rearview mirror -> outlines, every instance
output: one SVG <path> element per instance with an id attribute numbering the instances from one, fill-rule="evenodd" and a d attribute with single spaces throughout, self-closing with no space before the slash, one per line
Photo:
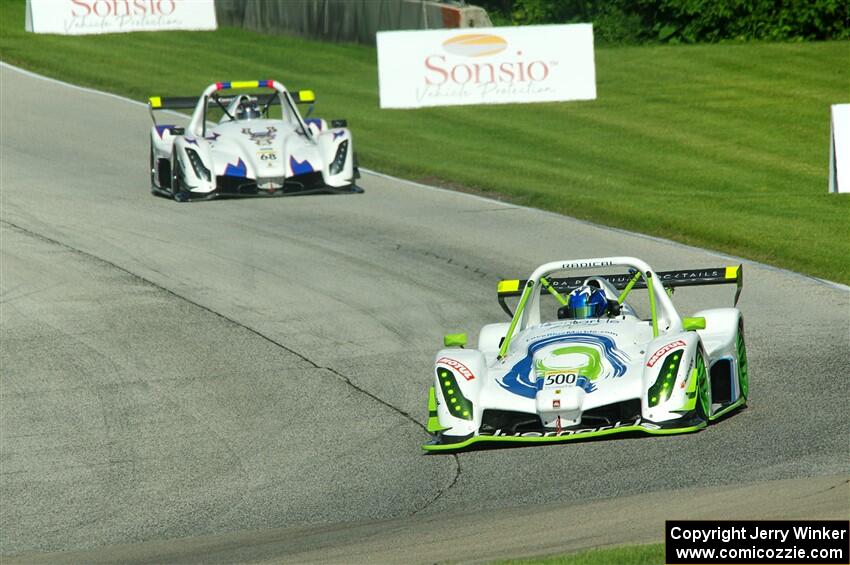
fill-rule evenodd
<path id="1" fill-rule="evenodd" d="M 701 330 L 706 328 L 706 321 L 704 317 L 687 317 L 682 319 L 683 330 L 688 331 Z"/>
<path id="2" fill-rule="evenodd" d="M 185 128 L 183 127 L 178 126 L 174 126 L 170 128 L 170 130 L 171 134 L 176 136 L 185 134 Z"/>
<path id="3" fill-rule="evenodd" d="M 444 337 L 444 346 L 449 347 L 464 347 L 467 341 L 467 333 L 459 333 L 457 334 L 446 334 Z"/>
<path id="4" fill-rule="evenodd" d="M 331 127 L 337 128 L 338 127 L 347 127 L 347 120 L 345 119 L 335 119 L 331 121 Z"/>

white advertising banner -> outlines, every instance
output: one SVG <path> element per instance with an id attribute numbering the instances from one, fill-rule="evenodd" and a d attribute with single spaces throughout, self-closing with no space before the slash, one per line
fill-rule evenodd
<path id="1" fill-rule="evenodd" d="M 217 28 L 214 0 L 26 0 L 25 30 L 30 32 L 72 35 L 165 30 L 213 30 Z"/>
<path id="2" fill-rule="evenodd" d="M 441 30 L 380 32 L 376 34 L 381 108 L 413 108 L 430 106 L 542 102 L 596 99 L 596 90 L 592 24 L 572 24 Z"/>
<path id="3" fill-rule="evenodd" d="M 829 191 L 839 193 L 850 193 L 850 104 L 840 104 L 831 106 L 830 160 L 829 165 Z"/>

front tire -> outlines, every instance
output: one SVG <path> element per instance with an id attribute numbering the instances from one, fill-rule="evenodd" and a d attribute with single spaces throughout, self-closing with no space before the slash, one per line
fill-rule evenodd
<path id="1" fill-rule="evenodd" d="M 157 194 L 158 192 L 155 180 L 156 173 L 155 169 L 154 154 L 153 144 L 151 142 L 150 151 L 150 170 L 151 194 Z"/>
<path id="2" fill-rule="evenodd" d="M 178 202 L 186 202 L 190 200 L 190 195 L 188 191 L 184 190 L 183 185 L 184 187 L 182 168 L 178 160 L 175 157 L 175 163 L 173 168 L 174 172 L 172 176 L 172 188 L 171 190 L 173 199 Z"/>
<path id="3" fill-rule="evenodd" d="M 705 357 L 701 347 L 697 353 L 695 364 L 697 383 L 697 397 L 696 408 L 698 417 L 708 423 L 711 421 L 711 391 L 710 382 L 707 369 L 705 363 Z"/>
<path id="4" fill-rule="evenodd" d="M 740 395 L 745 405 L 748 398 L 749 386 L 747 353 L 744 338 L 744 329 L 743 320 L 741 320 L 736 341 L 736 345 L 738 365 L 738 374 L 740 391 Z"/>

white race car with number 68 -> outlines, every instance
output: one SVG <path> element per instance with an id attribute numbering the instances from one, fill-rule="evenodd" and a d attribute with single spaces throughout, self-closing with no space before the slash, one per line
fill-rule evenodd
<path id="1" fill-rule="evenodd" d="M 151 188 L 154 193 L 168 195 L 179 201 L 210 198 L 221 195 L 285 195 L 314 192 L 363 192 L 354 183 L 359 176 L 350 133 L 345 120 L 333 120 L 329 125 L 325 120 L 300 116 L 297 104 L 310 104 L 310 113 L 316 98 L 312 91 L 306 90 L 290 93 L 280 82 L 270 80 L 213 83 L 198 97 L 150 97 L 149 102 L 152 118 L 154 110 L 194 109 L 187 127 L 154 122 L 150 135 L 150 162 Z M 264 93 L 221 94 L 234 89 L 266 89 Z"/>

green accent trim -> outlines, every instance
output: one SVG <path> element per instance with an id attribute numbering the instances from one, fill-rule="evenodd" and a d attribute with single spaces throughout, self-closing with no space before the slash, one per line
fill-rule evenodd
<path id="1" fill-rule="evenodd" d="M 529 280 L 526 284 L 507 332 L 499 352 L 498 358 L 502 359 L 506 356 L 510 342 L 512 338 L 515 329 L 523 313 L 524 308 L 533 288 L 533 282 Z"/>
<path id="2" fill-rule="evenodd" d="M 651 273 L 648 273 L 649 276 L 645 276 L 649 297 L 653 335 L 654 338 L 659 336 L 658 328 L 657 311 L 655 302 L 653 277 Z"/>
<path id="3" fill-rule="evenodd" d="M 557 437 L 527 437 L 505 436 L 474 436 L 464 441 L 451 444 L 426 444 L 422 446 L 423 450 L 431 452 L 445 452 L 458 451 L 477 443 L 507 442 L 508 443 L 557 443 L 627 433 L 641 432 L 650 435 L 671 435 L 696 432 L 708 425 L 704 422 L 696 425 L 679 428 L 651 430 L 638 425 L 630 425 L 617 428 Z"/>
<path id="4" fill-rule="evenodd" d="M 717 419 L 729 412 L 739 407 L 744 405 L 746 403 L 746 399 L 740 396 L 735 402 L 723 408 L 708 418 L 712 421 Z"/>
<path id="5" fill-rule="evenodd" d="M 726 275 L 728 279 L 733 268 L 734 272 L 736 281 L 736 292 L 734 297 L 733 306 L 737 306 L 739 299 L 743 286 L 743 266 L 742 264 L 737 267 L 726 267 Z"/>
<path id="6" fill-rule="evenodd" d="M 703 411 L 704 418 L 710 418 L 710 413 L 711 405 L 710 398 L 709 379 L 708 379 L 704 360 L 700 351 L 696 356 L 695 367 L 698 391 L 697 395 L 697 399 Z"/>
<path id="7" fill-rule="evenodd" d="M 563 297 L 558 291 L 553 288 L 546 278 L 541 277 L 540 281 L 544 289 L 545 289 L 557 299 L 561 306 L 568 306 L 568 300 Z"/>
<path id="8" fill-rule="evenodd" d="M 693 397 L 695 398 L 697 390 L 698 373 L 696 367 L 691 371 L 689 383 L 686 392 L 689 398 Z"/>
<path id="9" fill-rule="evenodd" d="M 679 409 L 674 411 L 678 413 L 686 413 L 696 409 L 698 401 L 702 407 L 705 418 L 708 418 L 710 406 L 708 402 L 708 380 L 705 367 L 704 360 L 701 353 L 697 352 L 695 363 L 695 367 L 692 369 L 686 392 L 687 399 L 684 405 Z"/>
<path id="10" fill-rule="evenodd" d="M 429 389 L 428 405 L 429 415 L 427 427 L 427 431 L 431 433 L 436 433 L 450 428 L 444 427 L 440 424 L 437 411 L 437 407 L 435 387 L 431 386 Z"/>
<path id="11" fill-rule="evenodd" d="M 632 278 L 626 286 L 621 293 L 618 298 L 618 302 L 623 305 L 624 300 L 632 289 L 633 287 L 643 274 L 639 272 L 635 272 Z"/>
<path id="12" fill-rule="evenodd" d="M 686 402 L 681 408 L 672 411 L 679 413 L 685 413 L 693 411 L 696 407 L 697 391 L 697 385 L 698 375 L 695 367 L 691 372 L 688 383 L 688 386 L 686 390 Z"/>
<path id="13" fill-rule="evenodd" d="M 743 333 L 743 327 L 739 327 L 739 331 L 736 346 L 738 358 L 738 372 L 741 397 L 745 399 L 748 398 L 749 385 L 748 372 L 748 364 L 746 348 Z"/>
<path id="14" fill-rule="evenodd" d="M 442 395 L 449 413 L 453 416 L 460 419 L 469 420 L 473 420 L 473 403 L 463 395 L 457 382 L 454 373 L 449 369 L 441 367 L 437 367 L 436 372 L 441 389 Z"/>
<path id="15" fill-rule="evenodd" d="M 467 341 L 467 333 L 458 333 L 454 334 L 445 334 L 443 342 L 445 347 L 452 347 L 457 346 L 462 347 L 466 345 Z"/>
<path id="16" fill-rule="evenodd" d="M 690 331 L 701 330 L 706 328 L 706 321 L 704 317 L 686 317 L 682 319 L 683 330 Z"/>
<path id="17" fill-rule="evenodd" d="M 661 366 L 658 376 L 655 382 L 648 390 L 648 403 L 649 407 L 653 407 L 669 399 L 674 387 L 683 353 L 683 350 L 678 350 L 668 354 Z"/>
<path id="18" fill-rule="evenodd" d="M 518 279 L 508 279 L 504 280 L 500 280 L 497 284 L 497 294 L 507 294 L 511 295 L 515 292 L 518 291 L 520 282 Z"/>
<path id="19" fill-rule="evenodd" d="M 553 368 L 546 366 L 539 358 L 535 363 L 535 371 L 539 373 L 555 371 L 574 372 L 583 376 L 592 381 L 597 379 L 602 370 L 602 363 L 599 351 L 593 347 L 578 345 L 563 347 L 552 351 L 553 355 L 579 354 L 585 356 L 588 360 L 588 362 L 578 367 L 562 368 Z"/>

